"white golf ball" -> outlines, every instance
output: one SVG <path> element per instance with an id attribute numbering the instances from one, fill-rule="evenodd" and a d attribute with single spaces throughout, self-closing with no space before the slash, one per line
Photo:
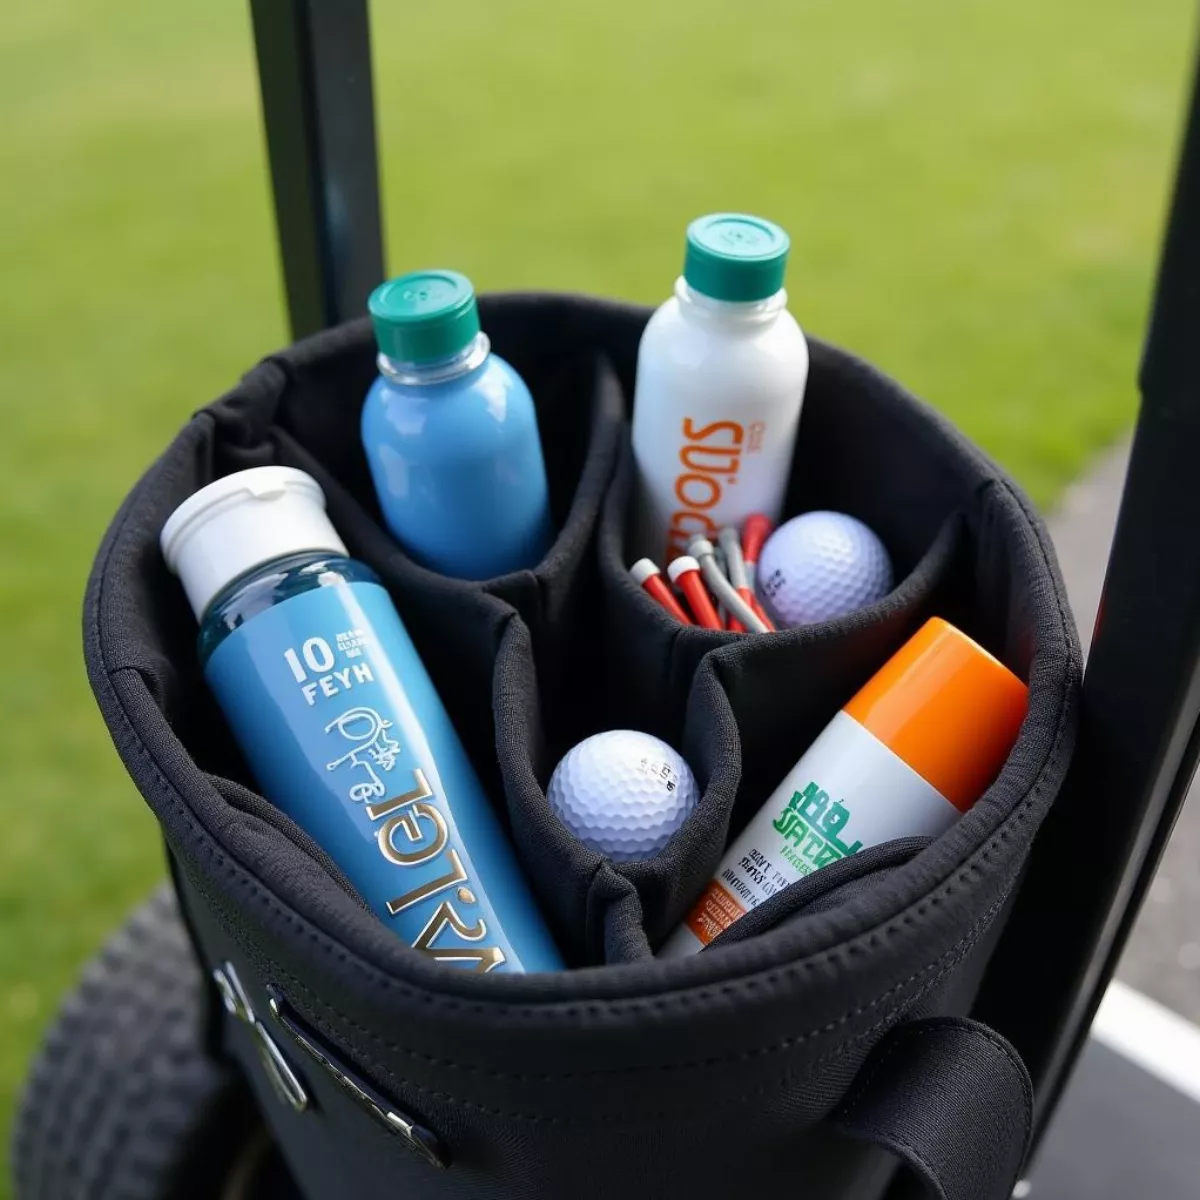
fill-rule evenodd
<path id="1" fill-rule="evenodd" d="M 585 845 L 618 863 L 649 858 L 661 851 L 694 807 L 699 796 L 696 781 L 686 762 L 670 745 L 650 735 L 633 730 L 613 730 L 591 736 L 575 746 L 558 762 L 547 791 L 548 802 L 565 827 Z"/>
<path id="2" fill-rule="evenodd" d="M 759 595 L 780 625 L 791 628 L 843 616 L 883 598 L 891 589 L 894 577 L 888 552 L 876 534 L 862 522 L 846 514 L 829 511 L 814 511 L 795 517 L 779 527 L 767 540 L 761 551 L 756 577 Z"/>

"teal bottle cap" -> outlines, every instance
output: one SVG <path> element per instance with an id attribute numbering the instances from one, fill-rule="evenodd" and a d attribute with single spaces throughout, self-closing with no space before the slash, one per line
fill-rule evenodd
<path id="1" fill-rule="evenodd" d="M 473 287 L 464 275 L 450 270 L 428 270 L 409 273 L 381 284 L 369 295 L 368 306 L 379 351 L 387 357 L 402 363 L 428 363 L 449 358 L 469 346 L 481 329 Z"/>
<path id="2" fill-rule="evenodd" d="M 722 213 L 700 217 L 688 226 L 684 278 L 690 287 L 704 296 L 723 301 L 748 302 L 763 300 L 779 291 L 783 285 L 790 242 L 784 230 L 772 222 L 749 215 Z"/>

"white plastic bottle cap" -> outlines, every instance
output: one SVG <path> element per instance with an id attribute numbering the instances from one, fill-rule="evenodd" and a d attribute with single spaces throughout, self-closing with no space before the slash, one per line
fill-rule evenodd
<path id="1" fill-rule="evenodd" d="M 325 497 L 318 483 L 308 473 L 289 467 L 269 466 L 245 470 L 216 480 L 187 499 L 169 517 L 160 534 L 161 550 L 169 569 L 179 577 L 198 620 L 212 600 L 229 583 L 253 568 L 285 556 L 306 551 L 327 551 L 342 555 L 349 553 L 325 512 Z"/>

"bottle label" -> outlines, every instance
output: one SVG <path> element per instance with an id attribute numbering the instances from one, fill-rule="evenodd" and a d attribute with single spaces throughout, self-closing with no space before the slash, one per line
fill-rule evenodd
<path id="1" fill-rule="evenodd" d="M 852 717 L 840 711 L 787 775 L 725 855 L 716 874 L 683 923 L 659 953 L 666 958 L 700 951 L 743 915 L 797 880 L 868 847 L 898 838 L 941 834 L 961 815 L 958 809 Z"/>
<path id="2" fill-rule="evenodd" d="M 385 590 L 374 583 L 341 583 L 297 595 L 254 617 L 228 636 L 212 654 L 205 672 L 258 782 L 269 797 L 328 852 L 374 911 L 408 943 L 434 960 L 476 970 L 555 970 L 561 966 L 497 821 L 424 668 Z"/>
<path id="3" fill-rule="evenodd" d="M 686 552 L 690 538 L 700 535 L 715 541 L 720 529 L 712 514 L 724 512 L 726 491 L 738 483 L 744 454 L 758 452 L 762 445 L 765 423 L 756 421 L 749 431 L 741 422 L 730 420 L 711 421 L 706 424 L 684 416 L 680 432 L 681 436 L 672 496 L 675 506 L 671 514 L 664 560 L 669 562 Z"/>
<path id="4" fill-rule="evenodd" d="M 807 378 L 809 353 L 802 333 L 788 313 L 757 327 L 706 320 L 699 325 L 686 318 L 677 301 L 667 301 L 646 327 L 639 349 L 631 437 L 636 473 L 635 515 L 631 528 L 638 556 L 647 556 L 664 566 L 685 551 L 691 538 L 701 535 L 713 540 L 724 525 L 740 526 L 749 514 L 759 512 L 778 523 L 793 465 L 793 454 Z"/>

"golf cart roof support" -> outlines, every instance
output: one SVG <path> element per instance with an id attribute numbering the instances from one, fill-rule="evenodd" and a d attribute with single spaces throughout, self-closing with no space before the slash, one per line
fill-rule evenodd
<path id="1" fill-rule="evenodd" d="M 1190 786 L 1200 748 L 1200 205 L 1200 75 L 1195 81 L 1140 374 L 1141 402 L 1127 475 L 1084 681 L 1080 740 L 1067 785 L 1035 842 L 1030 867 L 985 985 L 980 1014 L 1012 1039 L 1032 1073 L 1038 1105 L 1038 1130 L 1044 1131 L 1118 961 Z"/>
<path id="2" fill-rule="evenodd" d="M 292 335 L 298 338 L 365 312 L 367 295 L 384 276 L 368 8 L 366 0 L 250 0 L 277 227 Z"/>

